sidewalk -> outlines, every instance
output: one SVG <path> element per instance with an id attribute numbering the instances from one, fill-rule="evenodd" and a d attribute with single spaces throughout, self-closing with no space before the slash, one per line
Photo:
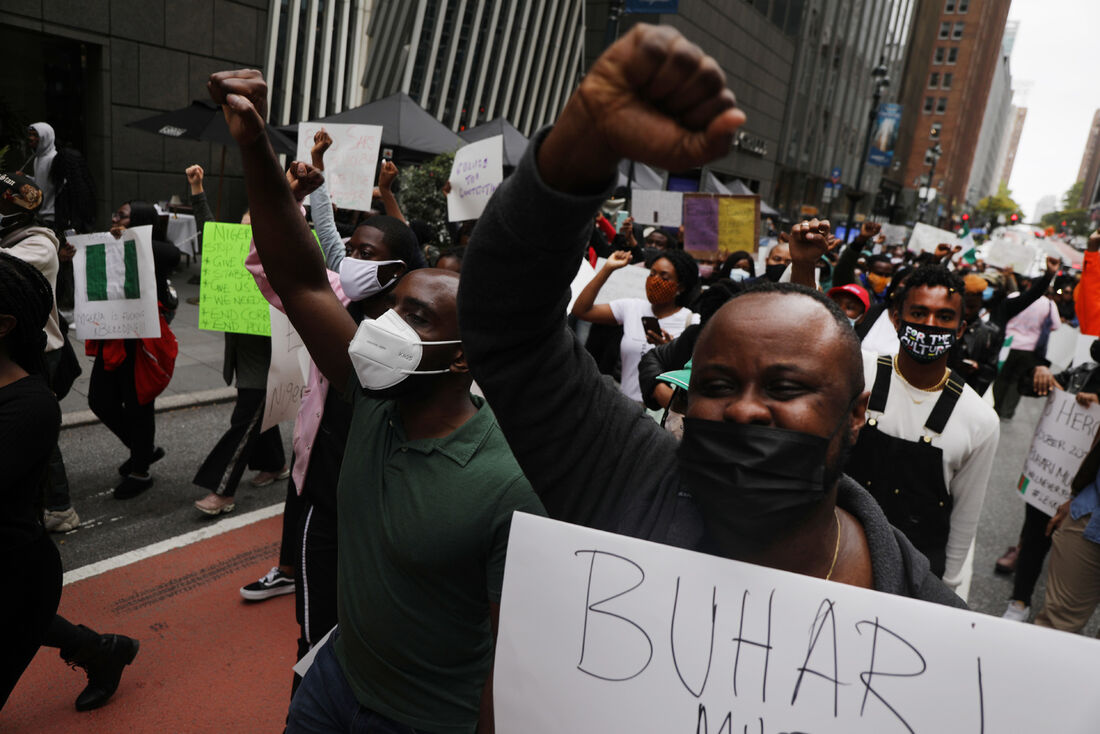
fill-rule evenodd
<path id="1" fill-rule="evenodd" d="M 65 585 L 58 613 L 103 633 L 122 633 L 139 639 L 141 648 L 133 664 L 125 669 L 119 689 L 107 705 L 91 712 L 76 712 L 74 702 L 88 680 L 82 670 L 71 670 L 52 648 L 41 648 L 0 714 L 0 732 L 115 734 L 122 732 L 277 732 L 283 728 L 288 704 L 298 634 L 292 594 L 257 603 L 244 602 L 237 587 L 266 573 L 279 549 L 281 515 L 266 519 Z M 87 568 L 66 575 L 77 578 L 98 569 Z"/>
<path id="2" fill-rule="evenodd" d="M 179 344 L 179 353 L 171 383 L 157 400 L 157 410 L 171 409 L 198 404 L 233 400 L 236 394 L 232 386 L 226 386 L 222 376 L 224 338 L 222 332 L 198 330 L 198 306 L 187 302 L 187 298 L 198 298 L 200 286 L 188 283 L 192 276 L 198 276 L 200 269 L 200 263 L 194 260 L 189 267 L 184 266 L 173 274 L 172 281 L 179 295 L 180 303 L 171 326 Z M 87 424 L 97 420 L 89 411 L 87 396 L 92 364 L 92 358 L 84 356 L 84 343 L 76 338 L 75 331 L 70 331 L 69 336 L 84 372 L 77 379 L 71 391 L 61 403 L 64 427 Z"/>

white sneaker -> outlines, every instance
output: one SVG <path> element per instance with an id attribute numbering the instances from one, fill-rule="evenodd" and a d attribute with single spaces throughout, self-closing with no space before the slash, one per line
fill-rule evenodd
<path id="1" fill-rule="evenodd" d="M 47 531 L 55 533 L 64 533 L 75 529 L 80 525 L 80 520 L 74 508 L 71 507 L 65 510 L 57 511 L 46 510 L 44 514 L 44 525 Z"/>
<path id="2" fill-rule="evenodd" d="M 1014 600 L 1009 602 L 1005 612 L 1003 613 L 1002 618 L 1014 621 L 1023 622 L 1027 622 L 1030 615 L 1030 607 L 1025 605 L 1020 601 Z"/>

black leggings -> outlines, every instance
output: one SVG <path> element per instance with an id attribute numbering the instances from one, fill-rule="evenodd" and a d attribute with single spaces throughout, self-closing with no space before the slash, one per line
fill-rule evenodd
<path id="1" fill-rule="evenodd" d="M 43 642 L 54 618 L 60 600 L 62 584 L 62 570 L 60 556 L 47 533 L 43 533 L 28 545 L 8 553 L 9 558 L 18 557 L 18 562 L 9 565 L 5 584 L 10 591 L 0 606 L 0 628 L 7 632 L 4 653 L 0 655 L 0 709 L 2 709 L 11 692 Z"/>
<path id="2" fill-rule="evenodd" d="M 101 350 L 96 357 L 91 374 L 88 399 L 90 408 L 106 427 L 111 430 L 130 451 L 131 473 L 144 474 L 148 472 L 155 444 L 155 400 L 143 405 L 138 402 L 134 372 L 136 351 L 139 343 L 135 340 L 125 340 L 126 358 L 115 370 L 109 371 L 105 369 Z"/>
<path id="3" fill-rule="evenodd" d="M 247 465 L 253 471 L 268 472 L 278 472 L 287 464 L 278 425 L 260 433 L 266 403 L 266 390 L 254 388 L 238 388 L 236 401 L 230 420 L 230 426 L 215 445 L 196 473 L 193 483 L 221 496 L 233 497 Z"/>
<path id="4" fill-rule="evenodd" d="M 1045 529 L 1051 517 L 1029 503 L 1025 507 L 1025 521 L 1021 531 L 1019 552 L 1016 565 L 1012 599 L 1021 601 L 1029 607 L 1034 588 L 1041 573 L 1044 561 L 1051 547 L 1052 539 L 1045 534 Z"/>

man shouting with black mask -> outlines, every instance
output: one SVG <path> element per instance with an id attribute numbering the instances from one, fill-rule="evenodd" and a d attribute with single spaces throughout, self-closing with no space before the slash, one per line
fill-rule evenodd
<path id="1" fill-rule="evenodd" d="M 675 171 L 696 167 L 725 154 L 744 119 L 717 63 L 672 29 L 639 24 L 605 52 L 581 82 L 554 127 L 537 134 L 516 172 L 498 189 L 471 238 L 459 291 L 459 313 L 465 353 L 523 470 L 552 518 L 895 594 L 960 606 L 962 602 L 930 572 L 928 562 L 887 520 L 868 492 L 841 474 L 846 448 L 853 444 L 864 423 L 867 402 L 858 341 L 843 314 L 829 299 L 800 286 L 766 284 L 734 297 L 707 323 L 695 348 L 683 441 L 681 445 L 605 379 L 565 326 L 564 312 L 577 262 L 587 244 L 596 211 L 614 186 L 619 158 L 626 157 Z"/>
<path id="2" fill-rule="evenodd" d="M 951 348 L 964 330 L 964 284 L 959 276 L 936 264 L 919 267 L 909 277 L 890 314 L 901 345 L 897 356 L 864 353 L 865 382 L 871 387 L 866 424 L 846 468 L 881 504 L 888 519 L 931 561 L 933 572 L 965 599 L 969 585 L 968 553 L 973 542 L 998 441 L 999 423 L 995 411 L 960 376 L 946 367 Z"/>

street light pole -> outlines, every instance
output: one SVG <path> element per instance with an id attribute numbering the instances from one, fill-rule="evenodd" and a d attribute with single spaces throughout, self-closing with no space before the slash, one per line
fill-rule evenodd
<path id="1" fill-rule="evenodd" d="M 933 189 L 935 169 L 939 159 L 942 155 L 942 149 L 938 142 L 928 151 L 932 161 L 927 186 L 929 195 Z M 922 205 L 918 219 L 918 222 L 923 222 L 925 214 L 928 208 L 935 203 L 935 198 L 938 197 L 938 189 L 936 194 L 928 197 L 929 201 L 922 201 Z"/>
<path id="2" fill-rule="evenodd" d="M 853 226 L 857 204 L 863 198 L 862 183 L 865 164 L 869 153 L 869 148 L 875 120 L 881 98 L 883 88 L 889 85 L 889 80 L 886 76 L 887 70 L 881 58 L 879 64 L 871 73 L 874 83 L 874 88 L 872 104 L 868 116 L 868 127 L 857 171 L 855 182 L 855 190 L 846 192 L 850 202 L 846 226 L 846 241 L 850 242 L 852 238 Z"/>

